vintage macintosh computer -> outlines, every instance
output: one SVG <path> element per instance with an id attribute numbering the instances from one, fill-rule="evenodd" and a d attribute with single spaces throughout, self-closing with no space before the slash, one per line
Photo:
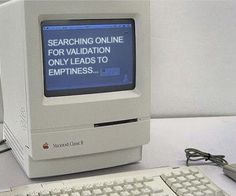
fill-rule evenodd
<path id="1" fill-rule="evenodd" d="M 59 0 L 33 1 L 13 0 L 0 6 L 0 58 L 4 113 L 4 136 L 14 155 L 28 176 L 34 178 L 59 175 L 110 167 L 126 164 L 138 161 L 142 158 L 142 145 L 149 143 L 150 113 L 149 109 L 150 101 L 150 6 L 148 0 Z M 198 196 L 202 195 L 215 196 L 230 196 L 195 168 L 164 167 L 158 168 L 77 179 L 23 186 L 0 191 L 0 196 L 150 196 Z M 228 171 L 232 173 L 231 167 Z"/>
<path id="2" fill-rule="evenodd" d="M 28 176 L 32 178 L 59 175 L 98 169 L 126 164 L 141 160 L 142 154 L 142 145 L 149 143 L 150 113 L 150 38 L 149 1 L 118 0 L 99 0 L 89 1 L 85 0 L 61 1 L 33 1 L 13 0 L 0 6 L 0 23 L 1 27 L 0 36 L 0 57 L 4 112 L 4 136 L 14 155 Z"/>

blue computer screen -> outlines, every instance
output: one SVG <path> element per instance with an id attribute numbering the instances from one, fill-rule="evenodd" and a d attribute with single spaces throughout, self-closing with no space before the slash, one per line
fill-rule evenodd
<path id="1" fill-rule="evenodd" d="M 41 24 L 42 38 L 44 73 L 44 92 L 46 97 L 55 96 L 60 96 L 108 92 L 127 90 L 134 89 L 135 85 L 135 24 L 133 19 L 114 19 L 112 20 L 84 20 L 50 21 L 43 21 Z"/>

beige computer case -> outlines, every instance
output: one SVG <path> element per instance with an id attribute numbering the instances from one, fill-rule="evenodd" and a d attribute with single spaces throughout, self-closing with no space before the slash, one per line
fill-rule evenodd
<path id="1" fill-rule="evenodd" d="M 130 0 L 86 0 L 32 1 L 14 0 L 0 6 L 0 57 L 4 112 L 4 136 L 13 150 L 14 155 L 26 173 L 31 178 L 58 175 L 110 167 L 135 162 L 141 160 L 142 154 L 142 145 L 148 143 L 149 139 L 150 115 L 150 37 L 149 0 L 136 1 Z M 114 18 L 134 18 L 136 25 L 136 86 L 135 90 L 96 94 L 48 98 L 44 96 L 42 45 L 40 23 L 45 20 L 88 19 L 111 19 Z M 137 121 L 101 127 L 94 126 L 94 124 L 108 122 L 115 122 L 129 119 L 137 119 Z"/>

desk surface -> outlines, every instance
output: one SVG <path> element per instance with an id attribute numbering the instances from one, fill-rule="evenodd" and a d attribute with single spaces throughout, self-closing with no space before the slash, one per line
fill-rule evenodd
<path id="1" fill-rule="evenodd" d="M 113 168 L 64 176 L 32 180 L 29 180 L 15 160 L 11 152 L 8 152 L 0 155 L 0 190 L 6 189 L 11 187 L 29 184 L 33 183 L 51 181 L 55 180 L 70 179 L 88 176 L 98 175 L 111 173 L 120 172 L 164 166 L 181 166 L 185 165 L 185 156 L 184 149 L 188 147 L 193 147 L 215 154 L 224 154 L 229 163 L 236 163 L 236 140 L 235 142 L 236 134 L 236 117 L 214 117 L 212 118 L 193 118 L 171 119 L 156 119 L 151 121 L 151 140 L 149 144 L 144 146 L 143 151 L 143 159 L 141 162 L 124 166 Z M 236 183 L 223 175 L 222 169 L 215 166 L 207 165 L 198 167 L 221 188 L 222 188 L 232 196 L 236 196 Z"/>

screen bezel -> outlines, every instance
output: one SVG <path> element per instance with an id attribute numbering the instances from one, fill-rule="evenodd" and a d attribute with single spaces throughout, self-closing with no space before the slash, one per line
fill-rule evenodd
<path id="1" fill-rule="evenodd" d="M 131 18 L 126 18 L 124 19 L 89 19 L 73 20 L 46 20 L 41 22 L 42 51 L 43 61 L 43 67 L 44 89 L 44 95 L 47 97 L 72 96 L 73 95 L 91 94 L 100 93 L 115 92 L 120 91 L 131 90 L 135 89 L 136 85 L 136 39 L 135 20 Z M 133 42 L 133 83 L 120 86 L 122 85 L 116 85 L 103 87 L 85 88 L 62 90 L 47 90 L 46 79 L 46 70 L 47 70 L 46 66 L 44 50 L 43 27 L 49 25 L 81 25 L 85 25 L 87 24 L 132 24 Z"/>

